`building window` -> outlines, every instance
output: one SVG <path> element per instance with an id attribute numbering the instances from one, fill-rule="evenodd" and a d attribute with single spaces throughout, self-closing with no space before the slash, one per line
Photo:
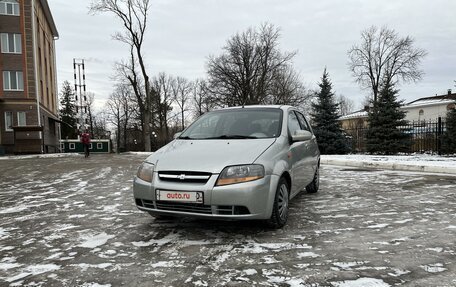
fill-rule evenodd
<path id="1" fill-rule="evenodd" d="M 97 149 L 99 150 L 103 149 L 103 144 L 101 143 L 97 143 Z"/>
<path id="2" fill-rule="evenodd" d="M 4 33 L 0 33 L 1 48 L 1 52 L 4 53 L 13 53 L 20 54 L 22 50 L 21 35 L 21 34 Z"/>
<path id="3" fill-rule="evenodd" d="M 19 16 L 19 5 L 17 1 L 11 0 L 3 0 L 5 1 L 0 1 L 0 14 L 5 15 L 10 15 Z"/>
<path id="4" fill-rule="evenodd" d="M 420 117 L 424 115 L 424 110 L 420 109 L 419 111 L 419 115 Z"/>
<path id="5" fill-rule="evenodd" d="M 5 131 L 13 131 L 12 127 L 13 125 L 13 114 L 14 113 L 6 111 L 8 112 L 5 112 Z"/>
<path id="6" fill-rule="evenodd" d="M 6 91 L 10 90 L 11 91 L 22 91 L 24 90 L 23 81 L 23 73 L 19 71 L 3 71 L 3 89 Z"/>
<path id="7" fill-rule="evenodd" d="M 17 112 L 17 118 L 18 126 L 26 126 L 26 112 Z"/>
<path id="8" fill-rule="evenodd" d="M 69 148 L 70 150 L 74 150 L 75 148 L 75 143 L 69 143 Z"/>

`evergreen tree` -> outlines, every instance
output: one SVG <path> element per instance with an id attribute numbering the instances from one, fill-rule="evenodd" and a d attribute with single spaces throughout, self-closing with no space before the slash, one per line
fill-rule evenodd
<path id="1" fill-rule="evenodd" d="M 447 112 L 446 123 L 446 130 L 443 136 L 443 149 L 445 153 L 456 153 L 456 109 L 452 109 Z"/>
<path id="2" fill-rule="evenodd" d="M 395 90 L 392 84 L 387 83 L 380 91 L 378 101 L 373 103 L 373 108 L 369 109 L 368 118 L 369 128 L 367 132 L 366 146 L 367 152 L 377 154 L 395 154 L 399 152 L 407 152 L 410 147 L 410 135 L 399 129 L 399 127 L 407 124 L 407 121 L 405 120 L 406 112 L 401 110 L 400 109 L 402 102 L 397 100 L 398 90 Z"/>
<path id="3" fill-rule="evenodd" d="M 320 90 L 317 95 L 316 103 L 312 103 L 312 111 L 311 115 L 312 117 L 313 129 L 315 133 L 320 151 L 323 154 L 344 154 L 349 152 L 348 143 L 343 134 L 338 119 L 340 116 L 338 110 L 338 106 L 333 92 L 332 91 L 332 84 L 329 78 L 329 76 L 325 68 L 323 75 L 319 84 Z"/>
<path id="4" fill-rule="evenodd" d="M 64 139 L 68 138 L 71 139 L 77 137 L 76 130 L 77 119 L 76 115 L 75 98 L 74 92 L 71 85 L 68 81 L 64 81 L 61 91 L 60 96 L 60 108 L 59 113 L 60 117 L 64 124 L 61 124 L 61 138 Z"/>

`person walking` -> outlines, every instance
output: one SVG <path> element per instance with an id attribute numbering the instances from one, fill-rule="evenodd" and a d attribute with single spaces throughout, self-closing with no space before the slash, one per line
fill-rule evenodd
<path id="1" fill-rule="evenodd" d="M 82 143 L 84 148 L 85 158 L 89 157 L 90 146 L 91 138 L 90 140 L 90 135 L 87 129 L 81 134 L 80 139 L 81 143 Z"/>

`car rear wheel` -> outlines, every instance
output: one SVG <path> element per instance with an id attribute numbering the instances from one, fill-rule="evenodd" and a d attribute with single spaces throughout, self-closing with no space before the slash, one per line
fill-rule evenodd
<path id="1" fill-rule="evenodd" d="M 309 193 L 314 193 L 318 192 L 319 188 L 319 167 L 317 166 L 313 180 L 307 187 L 306 185 L 306 191 Z"/>
<path id="2" fill-rule="evenodd" d="M 288 218 L 289 200 L 289 187 L 287 181 L 282 177 L 279 181 L 276 192 L 274 201 L 272 214 L 270 219 L 268 221 L 268 225 L 274 228 L 282 228 L 286 223 Z"/>

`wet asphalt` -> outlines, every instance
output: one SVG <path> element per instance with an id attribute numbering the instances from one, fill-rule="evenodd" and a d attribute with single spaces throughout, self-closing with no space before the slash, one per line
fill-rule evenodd
<path id="1" fill-rule="evenodd" d="M 329 166 L 322 166 L 320 191 L 315 194 L 300 193 L 290 204 L 290 216 L 287 226 L 279 230 L 271 230 L 260 222 L 232 222 L 201 220 L 187 218 L 157 219 L 136 209 L 132 195 L 132 179 L 137 167 L 146 155 L 93 155 L 87 159 L 82 156 L 68 156 L 56 158 L 0 159 L 0 286 L 376 286 L 456 286 L 456 176 L 376 170 Z"/>

